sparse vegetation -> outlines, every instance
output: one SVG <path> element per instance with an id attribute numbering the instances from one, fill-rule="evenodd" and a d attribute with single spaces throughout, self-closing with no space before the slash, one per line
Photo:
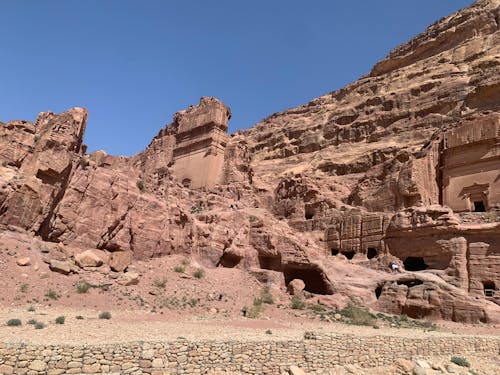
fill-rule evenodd
<path id="1" fill-rule="evenodd" d="M 250 216 L 249 217 L 249 222 L 253 222 L 257 221 L 257 217 L 253 215 L 252 215 Z"/>
<path id="2" fill-rule="evenodd" d="M 323 306 L 318 304 L 316 305 L 312 305 L 308 307 L 311 310 L 316 313 L 322 313 L 326 311 L 326 308 Z"/>
<path id="3" fill-rule="evenodd" d="M 451 360 L 451 362 L 459 366 L 464 367 L 470 367 L 470 364 L 466 358 L 458 356 L 452 356 L 450 360 Z"/>
<path id="4" fill-rule="evenodd" d="M 27 324 L 31 325 L 35 325 L 37 322 L 37 320 L 35 319 L 32 319 L 28 320 Z"/>
<path id="5" fill-rule="evenodd" d="M 183 265 L 179 265 L 174 267 L 174 271 L 178 273 L 184 273 L 185 271 L 185 267 Z"/>
<path id="6" fill-rule="evenodd" d="M 56 318 L 55 321 L 56 324 L 61 324 L 61 325 L 65 323 L 65 316 L 60 316 Z"/>
<path id="7" fill-rule="evenodd" d="M 345 308 L 339 311 L 340 315 L 345 318 L 348 318 L 350 324 L 359 325 L 371 326 L 375 325 L 376 321 L 376 316 L 372 314 L 367 310 L 356 306 L 350 303 L 345 307 Z"/>
<path id="8" fill-rule="evenodd" d="M 158 288 L 159 289 L 165 289 L 167 282 L 167 277 L 165 276 L 160 279 L 154 279 L 153 283 L 154 287 Z"/>
<path id="9" fill-rule="evenodd" d="M 294 309 L 298 310 L 302 310 L 306 307 L 306 303 L 300 298 L 296 296 L 293 296 L 291 302 L 291 308 Z"/>
<path id="10" fill-rule="evenodd" d="M 202 210 L 202 208 L 198 206 L 192 206 L 190 210 L 191 215 L 192 214 L 196 214 L 201 212 Z"/>
<path id="11" fill-rule="evenodd" d="M 100 318 L 98 319 L 104 319 L 108 320 L 111 319 L 111 313 L 107 312 L 101 312 L 98 317 Z"/>
<path id="12" fill-rule="evenodd" d="M 205 271 L 203 269 L 199 268 L 193 273 L 193 275 L 196 279 L 200 279 L 204 277 L 205 273 Z"/>
<path id="13" fill-rule="evenodd" d="M 8 324 L 6 325 L 10 327 L 21 326 L 22 324 L 22 323 L 20 319 L 12 319 L 8 320 L 6 324 Z"/>
<path id="14" fill-rule="evenodd" d="M 60 295 L 55 291 L 49 288 L 46 292 L 45 295 L 45 297 L 49 299 L 56 300 L 60 298 Z"/>
<path id="15" fill-rule="evenodd" d="M 268 328 L 265 332 L 266 334 L 271 335 L 272 335 L 272 331 L 269 329 Z"/>
<path id="16" fill-rule="evenodd" d="M 36 322 L 35 327 L 35 329 L 41 329 L 45 328 L 45 324 L 41 322 Z"/>
<path id="17" fill-rule="evenodd" d="M 27 311 L 30 312 L 35 312 L 36 310 L 34 306 L 29 306 L 31 307 L 28 307 Z"/>
<path id="18" fill-rule="evenodd" d="M 26 293 L 28 290 L 29 285 L 26 283 L 22 283 L 20 286 L 20 290 L 22 293 Z"/>
<path id="19" fill-rule="evenodd" d="M 136 183 L 136 185 L 140 192 L 145 192 L 145 185 L 143 180 L 141 179 L 139 179 Z"/>
<path id="20" fill-rule="evenodd" d="M 262 290 L 261 292 L 261 296 L 260 298 L 263 303 L 268 304 L 274 304 L 274 299 L 270 291 L 270 287 L 269 286 L 265 286 Z"/>
<path id="21" fill-rule="evenodd" d="M 190 260 L 188 258 L 184 258 L 182 261 L 182 265 L 187 266 L 190 264 Z"/>
<path id="22" fill-rule="evenodd" d="M 76 287 L 77 293 L 82 294 L 87 293 L 90 288 L 92 287 L 89 283 L 85 282 L 80 282 L 76 284 Z"/>
<path id="23" fill-rule="evenodd" d="M 83 316 L 79 315 L 75 317 L 77 318 L 75 319 L 79 320 L 83 320 L 85 318 Z"/>
<path id="24" fill-rule="evenodd" d="M 3 167 L 7 167 L 8 163 L 7 165 L 7 161 L 2 161 L 2 165 Z"/>

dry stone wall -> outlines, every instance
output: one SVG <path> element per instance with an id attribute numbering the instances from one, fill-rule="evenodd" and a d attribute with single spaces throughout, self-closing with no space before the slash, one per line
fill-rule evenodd
<path id="1" fill-rule="evenodd" d="M 363 367 L 370 367 L 390 365 L 398 358 L 412 359 L 417 357 L 458 355 L 479 357 L 489 355 L 497 355 L 500 350 L 500 338 L 489 337 L 429 335 L 428 337 L 360 336 L 341 334 L 320 334 L 312 332 L 306 332 L 303 340 L 289 341 L 263 341 L 249 342 L 229 341 L 225 342 L 207 341 L 196 342 L 181 340 L 170 342 L 141 342 L 117 344 L 71 346 L 57 345 L 0 344 L 0 374 L 54 375 L 61 374 L 180 374 L 222 373 L 259 374 L 278 374 L 295 365 L 312 374 L 326 374 L 334 365 L 356 364 Z"/>

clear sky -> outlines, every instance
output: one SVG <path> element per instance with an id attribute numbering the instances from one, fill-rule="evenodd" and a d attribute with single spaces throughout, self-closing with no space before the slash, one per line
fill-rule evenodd
<path id="1" fill-rule="evenodd" d="M 394 47 L 408 40 L 442 17 L 471 4 L 472 0 L 255 0 L 249 1 L 227 0 L 42 0 L 0 0 L 0 120 L 22 119 L 34 120 L 39 112 L 50 110 L 58 113 L 75 106 L 86 107 L 90 111 L 85 139 L 90 151 L 104 149 L 110 154 L 131 155 L 143 149 L 163 126 L 170 121 L 175 112 L 199 101 L 200 96 L 216 96 L 230 106 L 233 116 L 230 122 L 230 132 L 249 127 L 272 113 L 303 104 L 316 97 L 339 88 L 365 74 Z"/>

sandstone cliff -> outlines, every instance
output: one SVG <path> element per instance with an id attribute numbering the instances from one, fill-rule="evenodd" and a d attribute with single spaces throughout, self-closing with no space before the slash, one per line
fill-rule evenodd
<path id="1" fill-rule="evenodd" d="M 494 268 L 500 264 L 500 226 L 495 209 L 499 204 L 500 127 L 500 0 L 481 1 L 436 23 L 411 41 L 395 49 L 366 76 L 342 89 L 320 97 L 303 106 L 272 115 L 250 129 L 228 137 L 226 133 L 231 111 L 216 98 L 202 98 L 199 104 L 177 114 L 144 151 L 130 158 L 111 156 L 102 151 L 86 154 L 82 141 L 87 119 L 86 109 L 75 108 L 61 114 L 41 113 L 35 122 L 15 121 L 0 124 L 0 230 L 30 233 L 46 244 L 44 259 L 54 271 L 65 273 L 78 272 L 92 264 L 122 273 L 135 261 L 175 254 L 191 254 L 207 267 L 237 267 L 249 270 L 261 280 L 287 284 L 301 278 L 307 291 L 324 296 L 323 302 L 336 305 L 351 301 L 376 309 L 420 318 L 427 317 L 473 322 L 490 320 L 497 314 L 500 276 Z M 444 205 L 460 207 L 459 211 L 479 211 L 481 206 L 488 213 L 460 217 Z M 401 272 L 391 273 L 390 264 L 398 265 Z M 93 263 L 98 253 L 102 260 Z"/>

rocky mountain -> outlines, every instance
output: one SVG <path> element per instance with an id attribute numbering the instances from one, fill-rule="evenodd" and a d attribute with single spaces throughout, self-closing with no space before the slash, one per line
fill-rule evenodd
<path id="1" fill-rule="evenodd" d="M 48 268 L 63 274 L 103 271 L 113 280 L 136 262 L 176 254 L 191 254 L 207 267 L 236 267 L 247 270 L 263 282 L 270 282 L 300 294 L 300 288 L 317 295 L 321 303 L 340 306 L 350 301 L 377 310 L 419 318 L 440 318 L 464 322 L 493 321 L 499 318 L 500 256 L 500 225 L 497 214 L 500 203 L 500 0 L 483 0 L 430 26 L 425 32 L 391 52 L 365 76 L 342 89 L 320 97 L 303 106 L 272 115 L 250 129 L 229 136 L 226 129 L 232 113 L 219 99 L 203 97 L 200 103 L 174 115 L 173 122 L 161 130 L 144 151 L 130 158 L 110 156 L 101 150 L 88 155 L 82 142 L 88 111 L 76 107 L 61 114 L 41 113 L 35 122 L 21 121 L 0 122 L 0 231 L 34 238 Z"/>

